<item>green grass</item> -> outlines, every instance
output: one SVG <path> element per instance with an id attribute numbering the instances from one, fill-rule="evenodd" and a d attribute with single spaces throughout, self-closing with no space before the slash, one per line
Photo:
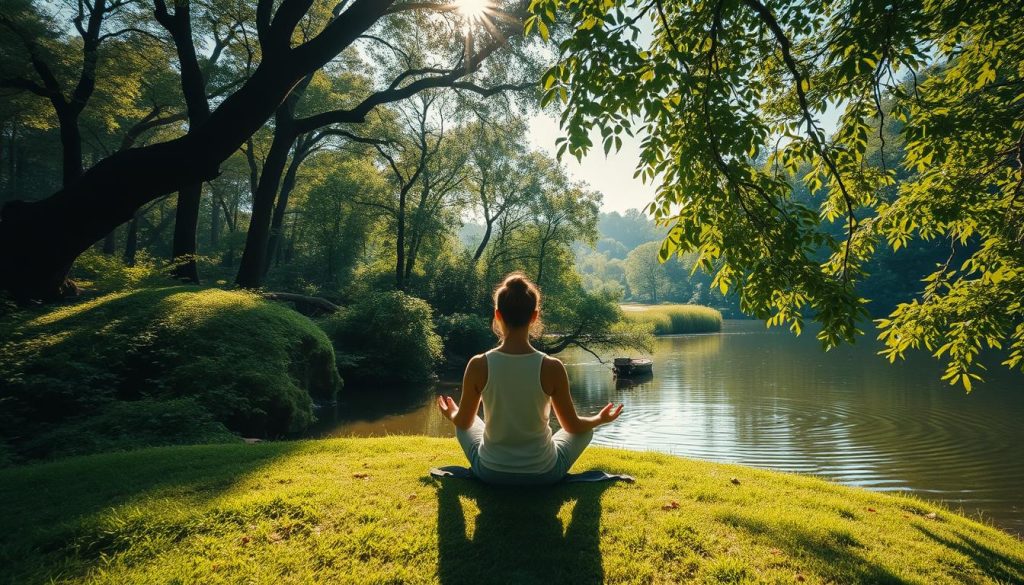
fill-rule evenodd
<path id="1" fill-rule="evenodd" d="M 455 439 L 390 437 L 232 445 L 169 447 L 82 457 L 0 471 L 0 579 L 13 583 L 599 583 L 798 583 L 1024 583 L 1024 541 L 919 499 L 868 492 L 807 477 L 676 458 L 668 455 L 590 448 L 574 469 L 599 468 L 636 475 L 637 484 L 570 484 L 547 488 L 495 488 L 464 480 L 434 481 L 425 472 L 430 466 L 463 463 Z M 678 508 L 661 508 L 674 500 Z"/>
<path id="2" fill-rule="evenodd" d="M 678 304 L 662 305 L 643 305 L 629 304 L 621 306 L 625 317 L 631 321 L 649 324 L 653 329 L 654 335 L 682 334 L 716 332 L 721 330 L 722 324 L 722 314 L 714 308 L 697 305 Z"/>

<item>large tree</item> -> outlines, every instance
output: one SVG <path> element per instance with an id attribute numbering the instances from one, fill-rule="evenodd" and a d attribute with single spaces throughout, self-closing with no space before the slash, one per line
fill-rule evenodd
<path id="1" fill-rule="evenodd" d="M 592 147 L 589 130 L 598 129 L 605 151 L 619 147 L 623 133 L 639 134 L 643 140 L 637 174 L 660 185 L 649 212 L 670 227 L 660 257 L 693 251 L 721 289 L 738 289 L 742 310 L 798 331 L 807 317 L 822 323 L 818 336 L 827 348 L 854 338 L 867 311 L 856 287 L 877 247 L 902 249 L 913 239 L 942 241 L 950 257 L 927 277 L 917 297 L 906 299 L 879 325 L 889 359 L 901 357 L 908 348 L 925 348 L 948 362 L 945 378 L 969 389 L 978 376 L 978 357 L 982 347 L 1009 347 L 1008 367 L 1024 365 L 1024 136 L 1024 5 L 1017 0 L 922 2 L 707 0 L 536 0 L 527 27 L 543 34 L 557 24 L 569 24 L 572 37 L 560 44 L 561 61 L 544 76 L 547 100 L 564 104 L 562 150 L 578 157 Z M 899 177 L 885 154 L 887 120 L 898 120 L 905 177 Z M 878 135 L 882 156 L 869 156 L 869 137 Z M 833 132 L 822 119 L 832 111 L 839 116 Z M 794 197 L 793 184 L 804 184 L 808 197 Z"/>
<path id="2" fill-rule="evenodd" d="M 453 5 L 427 2 L 395 2 L 391 0 L 359 0 L 332 4 L 336 11 L 321 28 L 303 30 L 313 2 L 309 0 L 258 1 L 252 22 L 244 23 L 239 33 L 258 39 L 257 63 L 248 77 L 220 101 L 207 118 L 179 138 L 118 152 L 100 161 L 54 195 L 41 201 L 7 203 L 0 214 L 0 287 L 20 298 L 53 298 L 62 292 L 71 263 L 78 255 L 117 226 L 129 220 L 140 207 L 162 195 L 216 177 L 220 165 L 266 122 L 300 81 L 329 62 L 390 15 L 415 10 L 451 12 Z M 478 70 L 482 61 L 503 46 L 506 37 L 515 32 L 515 26 L 504 22 L 478 44 L 468 44 L 460 77 Z M 387 89 L 404 93 L 427 78 L 443 77 L 432 70 L 411 72 Z M 359 122 L 379 101 L 371 100 L 347 111 L 330 113 L 333 122 Z M 195 41 L 181 37 L 173 41 L 187 43 Z M 262 269 L 263 257 L 252 263 Z M 510 12 L 523 9 L 518 3 Z"/>

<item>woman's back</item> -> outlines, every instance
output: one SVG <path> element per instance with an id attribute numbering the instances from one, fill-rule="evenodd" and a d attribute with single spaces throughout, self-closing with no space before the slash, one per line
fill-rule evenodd
<path id="1" fill-rule="evenodd" d="M 490 470 L 514 473 L 545 473 L 554 467 L 557 457 L 549 424 L 552 400 L 543 390 L 541 382 L 541 369 L 545 355 L 538 351 L 522 354 L 507 354 L 494 349 L 485 353 L 487 364 L 487 381 L 481 393 L 486 424 L 479 452 L 481 463 Z"/>

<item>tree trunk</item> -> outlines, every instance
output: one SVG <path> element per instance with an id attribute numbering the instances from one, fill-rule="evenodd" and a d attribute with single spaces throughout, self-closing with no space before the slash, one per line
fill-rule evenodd
<path id="1" fill-rule="evenodd" d="M 137 212 L 130 222 L 127 233 L 123 261 L 126 266 L 134 266 L 136 262 L 136 256 L 138 241 L 138 231 L 139 215 Z"/>
<path id="2" fill-rule="evenodd" d="M 296 138 L 287 121 L 288 115 L 281 111 L 277 116 L 277 125 L 271 147 L 264 164 L 257 189 L 253 196 L 253 205 L 249 228 L 236 282 L 240 287 L 254 289 L 260 286 L 265 269 L 269 235 L 275 199 L 288 158 L 288 154 Z"/>
<path id="3" fill-rule="evenodd" d="M 486 223 L 485 232 L 482 239 L 475 252 L 473 258 L 474 263 L 478 263 L 484 252 L 492 234 L 492 229 L 493 221 L 487 221 Z"/>
<path id="4" fill-rule="evenodd" d="M 175 212 L 175 226 L 172 244 L 172 261 L 174 265 L 172 272 L 172 276 L 177 279 L 194 284 L 200 284 L 195 256 L 197 252 L 197 232 L 203 183 L 198 181 L 179 190 Z"/>
<path id="5" fill-rule="evenodd" d="M 109 256 L 114 256 L 116 252 L 117 234 L 117 228 L 108 233 L 103 242 L 102 253 Z"/>
<path id="6" fill-rule="evenodd" d="M 219 197 L 211 188 L 211 196 L 210 207 L 211 211 L 210 218 L 210 250 L 216 250 L 219 246 L 220 242 L 221 224 L 221 213 Z"/>
<path id="7" fill-rule="evenodd" d="M 399 205 L 397 216 L 396 237 L 396 289 L 403 292 L 405 288 L 404 272 L 405 256 L 405 237 L 406 223 L 405 210 L 407 189 L 403 188 L 400 192 Z"/>
<path id="8" fill-rule="evenodd" d="M 296 147 L 291 161 L 283 179 L 271 222 L 267 251 L 263 273 L 264 277 L 269 270 L 272 261 L 280 255 L 283 236 L 283 221 L 291 192 L 294 188 L 296 182 L 297 172 L 305 157 L 300 148 Z"/>
<path id="9" fill-rule="evenodd" d="M 217 176 L 220 163 L 230 157 L 246 139 L 257 131 L 301 79 L 334 57 L 380 18 L 393 2 L 385 1 L 356 2 L 314 39 L 281 54 L 267 55 L 244 85 L 223 101 L 206 122 L 185 136 L 165 142 L 116 153 L 102 160 L 78 179 L 47 199 L 34 202 L 10 202 L 0 210 L 0 289 L 9 291 L 17 300 L 60 298 L 71 263 L 77 256 L 120 224 L 127 222 L 142 205 L 191 183 L 211 180 Z"/>
<path id="10" fill-rule="evenodd" d="M 83 174 L 82 147 L 82 138 L 78 123 L 79 113 L 66 110 L 58 115 L 60 135 L 62 147 L 62 176 L 64 186 L 71 184 Z"/>
<path id="11" fill-rule="evenodd" d="M 546 253 L 546 246 L 547 242 L 546 240 L 542 240 L 538 256 L 538 270 L 536 282 L 538 286 L 542 286 L 542 282 L 544 269 L 544 265 Z"/>

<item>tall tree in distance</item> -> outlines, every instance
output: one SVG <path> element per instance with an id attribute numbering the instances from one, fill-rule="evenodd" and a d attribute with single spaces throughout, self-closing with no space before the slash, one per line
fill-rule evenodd
<path id="1" fill-rule="evenodd" d="M 59 123 L 63 165 L 62 176 L 64 186 L 74 181 L 83 173 L 82 133 L 78 121 L 96 90 L 101 46 L 107 40 L 128 35 L 137 35 L 141 32 L 129 25 L 125 16 L 136 2 L 129 0 L 95 0 L 91 2 L 78 2 L 72 23 L 80 38 L 80 66 L 72 67 L 67 62 L 77 60 L 70 55 L 75 44 L 64 40 L 45 14 L 41 14 L 33 2 L 26 0 L 13 0 L 5 3 L 0 15 L 0 31 L 3 31 L 4 77 L 0 78 L 0 87 L 26 90 L 50 101 Z"/>

